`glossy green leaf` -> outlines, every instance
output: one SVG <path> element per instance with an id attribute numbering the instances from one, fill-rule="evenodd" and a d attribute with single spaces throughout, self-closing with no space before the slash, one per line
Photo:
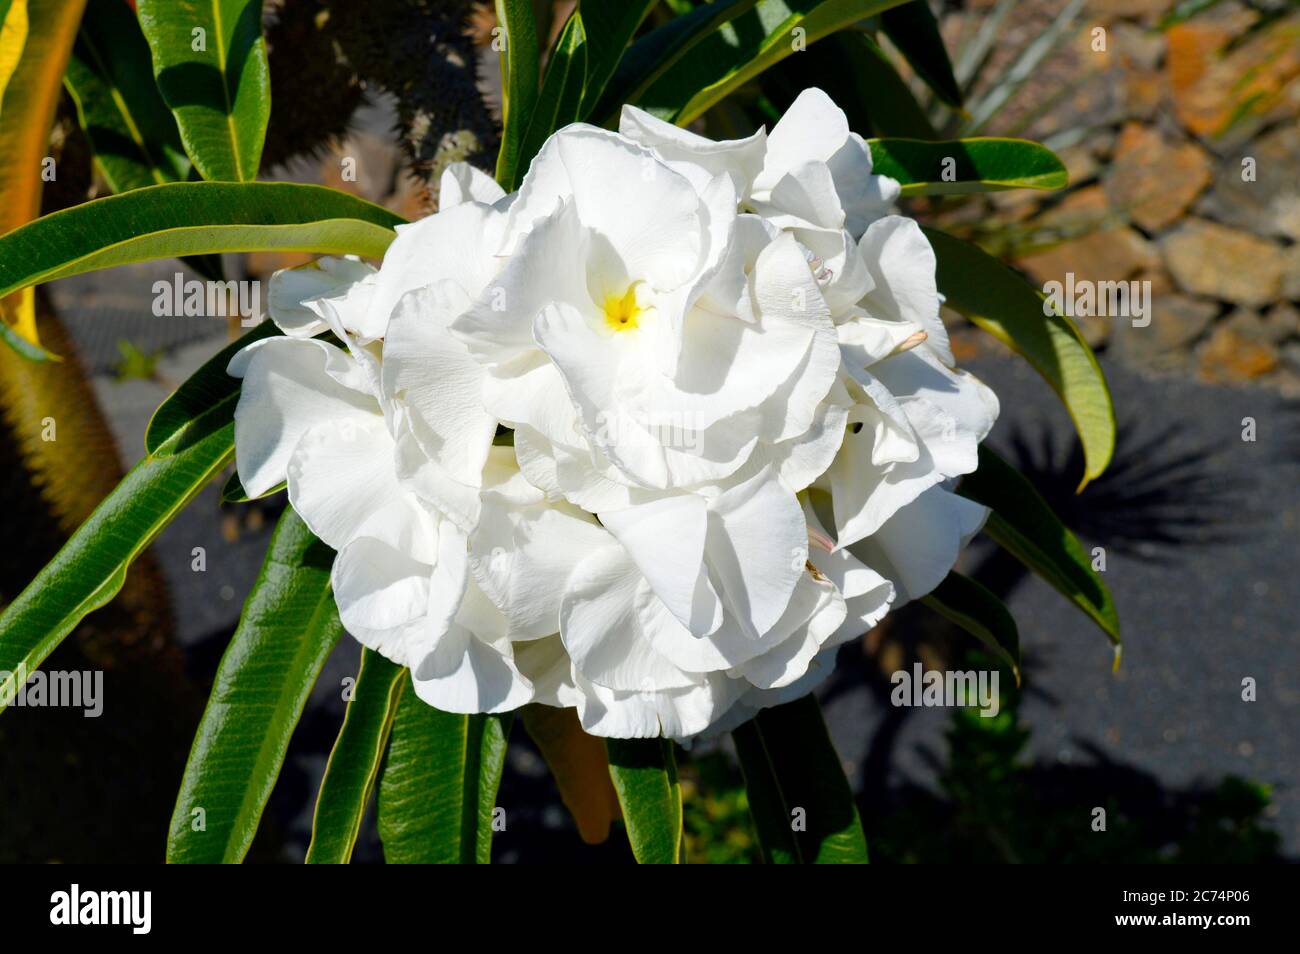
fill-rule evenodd
<path id="1" fill-rule="evenodd" d="M 880 19 L 881 29 L 916 73 L 943 103 L 957 109 L 962 108 L 963 98 L 944 44 L 938 23 L 926 0 L 913 0 L 884 12 Z"/>
<path id="2" fill-rule="evenodd" d="M 516 190 L 525 170 L 525 161 L 522 156 L 525 136 L 538 100 L 540 60 L 537 32 L 531 0 L 496 0 L 496 12 L 504 48 L 501 55 L 503 131 L 496 169 L 496 180 L 508 191 Z"/>
<path id="3" fill-rule="evenodd" d="M 107 604 L 122 587 L 129 565 L 233 456 L 233 423 L 234 397 L 229 397 L 175 433 L 160 455 L 147 457 L 134 467 L 23 592 L 0 614 L 0 672 L 6 675 L 0 686 L 0 708 L 10 700 L 15 676 L 20 670 L 30 675 L 87 614 Z"/>
<path id="4" fill-rule="evenodd" d="M 874 172 L 899 180 L 903 195 L 939 195 L 997 191 L 1019 188 L 1059 189 L 1068 185 L 1068 174 L 1062 162 L 1050 149 L 1031 141 L 1003 138 L 977 138 L 943 141 L 889 138 L 870 140 Z"/>
<path id="5" fill-rule="evenodd" d="M 977 581 L 951 570 L 947 577 L 938 587 L 922 598 L 923 603 L 978 639 L 1010 667 L 1018 685 L 1020 680 L 1020 651 L 1018 629 L 1014 619 L 1002 601 Z"/>
<path id="6" fill-rule="evenodd" d="M 576 8 L 565 25 L 551 53 L 540 92 L 520 148 L 516 169 L 518 178 L 522 178 L 532 160 L 549 136 L 557 129 L 577 120 L 586 76 L 588 53 L 590 47 L 581 14 Z"/>
<path id="7" fill-rule="evenodd" d="M 223 183 L 189 182 L 159 185 L 98 199 L 44 216 L 0 237 L 0 297 L 27 286 L 95 270 L 158 258 L 235 251 L 303 251 L 321 254 L 353 254 L 379 259 L 395 235 L 394 226 L 404 221 L 400 216 L 365 201 L 325 187 L 287 183 Z"/>
<path id="8" fill-rule="evenodd" d="M 624 103 L 641 104 L 642 95 L 658 80 L 673 70 L 698 45 L 715 34 L 721 26 L 752 9 L 758 0 L 714 0 L 677 17 L 640 38 L 626 50 L 591 114 L 593 121 L 608 125 L 615 122 Z"/>
<path id="9" fill-rule="evenodd" d="M 286 489 L 288 483 L 283 481 L 267 490 L 256 497 L 250 497 L 244 488 L 237 472 L 232 472 L 223 487 L 221 493 L 222 501 L 228 503 L 249 503 L 254 500 L 263 499 Z"/>
<path id="10" fill-rule="evenodd" d="M 493 815 L 503 767 L 512 715 L 464 715 L 442 712 L 420 700 L 407 680 L 399 701 L 378 794 L 378 827 L 386 859 L 390 863 L 486 863 L 490 861 Z"/>
<path id="11" fill-rule="evenodd" d="M 152 53 L 153 69 L 158 89 L 175 116 L 185 149 L 204 180 L 250 182 L 257 177 L 270 111 L 270 77 L 261 25 L 262 0 L 138 0 L 139 21 Z"/>
<path id="12" fill-rule="evenodd" d="M 807 55 L 788 58 L 767 76 L 782 70 L 789 70 L 798 90 L 814 86 L 822 89 L 844 110 L 851 129 L 865 137 L 873 135 L 931 140 L 940 138 L 909 87 L 886 55 L 867 33 L 855 30 L 842 30 L 824 39 Z"/>
<path id="13" fill-rule="evenodd" d="M 809 695 L 792 702 L 764 710 L 732 733 L 746 788 L 749 803 L 765 861 L 780 864 L 825 863 L 866 863 L 868 859 L 866 841 L 848 780 L 834 748 L 815 696 Z"/>
<path id="14" fill-rule="evenodd" d="M 1084 449 L 1085 469 L 1079 489 L 1104 472 L 1114 454 L 1115 420 L 1111 397 L 1097 359 L 1073 323 L 1045 306 L 1045 296 L 1014 271 L 975 246 L 933 229 L 924 229 L 936 253 L 938 286 L 948 305 L 1025 357 L 1060 397 L 1073 420 Z"/>
<path id="15" fill-rule="evenodd" d="M 762 0 L 751 10 L 712 33 L 695 46 L 636 99 L 636 104 L 661 118 L 685 126 L 749 80 L 803 47 L 869 16 L 873 16 L 900 4 L 905 0 Z"/>
<path id="16" fill-rule="evenodd" d="M 317 539 L 292 508 L 287 508 L 276 526 L 263 566 L 224 654 L 188 760 L 169 829 L 167 856 L 168 863 L 237 863 L 243 859 L 253 841 L 264 808 L 278 778 L 293 733 L 314 684 L 343 631 L 329 583 L 334 551 Z"/>
<path id="17" fill-rule="evenodd" d="M 587 50 L 587 75 L 579 116 L 584 119 L 593 112 L 635 32 L 658 0 L 584 0 L 580 6 L 589 42 Z"/>
<path id="18" fill-rule="evenodd" d="M 175 436 L 209 409 L 233 397 L 237 398 L 242 382 L 226 373 L 229 362 L 237 352 L 257 340 L 280 334 L 280 330 L 271 321 L 263 321 L 251 330 L 216 353 L 163 401 L 155 411 L 146 429 L 145 446 L 147 454 L 164 457 L 176 443 Z"/>
<path id="19" fill-rule="evenodd" d="M 991 450 L 981 444 L 977 471 L 962 478 L 959 493 L 992 509 L 984 532 L 1065 596 L 1097 623 L 1118 648 L 1120 641 L 1120 622 L 1109 590 L 1093 567 L 1089 556 L 1073 533 L 1062 524 L 1050 506 L 1022 474 Z"/>
<path id="20" fill-rule="evenodd" d="M 664 739 L 612 739 L 607 739 L 610 774 L 621 808 L 634 856 L 640 864 L 673 864 L 681 862 L 684 848 L 682 795 L 671 741 Z"/>
<path id="21" fill-rule="evenodd" d="M 349 862 L 360 831 L 367 805 L 376 783 L 403 687 L 409 680 L 409 672 L 368 648 L 363 649 L 359 671 L 347 706 L 343 723 L 328 760 L 316 802 L 312 838 L 306 856 L 306 862 L 343 864 Z"/>
<path id="22" fill-rule="evenodd" d="M 163 100 L 153 78 L 149 49 L 136 16 L 123 0 L 89 0 L 64 79 L 105 180 L 114 193 L 187 178 L 191 166 L 171 111 Z"/>

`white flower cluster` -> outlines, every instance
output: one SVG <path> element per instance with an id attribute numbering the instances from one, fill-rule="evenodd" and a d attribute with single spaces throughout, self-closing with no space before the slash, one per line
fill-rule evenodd
<path id="1" fill-rule="evenodd" d="M 539 152 L 517 194 L 465 165 L 445 173 L 439 213 L 400 229 L 378 270 L 353 259 L 327 258 L 273 277 L 268 309 L 286 336 L 264 339 L 239 352 L 229 369 L 244 381 L 235 421 L 239 478 L 252 496 L 287 481 L 289 500 L 310 528 L 337 552 L 331 580 L 342 621 L 357 640 L 410 669 L 419 698 L 447 712 L 502 712 L 530 702 L 576 708 L 585 730 L 601 736 L 686 738 L 735 726 L 759 709 L 798 697 L 831 671 L 836 646 L 865 632 L 891 609 L 936 587 L 987 514 L 950 490 L 955 477 L 970 472 L 999 408 L 993 393 L 955 365 L 940 317 L 933 251 L 915 221 L 888 213 L 899 184 L 873 173 L 869 149 L 824 92 L 806 90 L 772 132 L 716 143 L 625 107 L 619 133 L 577 124 L 558 131 Z"/>

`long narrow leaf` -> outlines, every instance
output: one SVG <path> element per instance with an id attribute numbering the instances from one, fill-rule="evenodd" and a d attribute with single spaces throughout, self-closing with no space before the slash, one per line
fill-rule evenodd
<path id="1" fill-rule="evenodd" d="M 1068 185 L 1068 174 L 1063 163 L 1050 149 L 1026 140 L 999 138 L 975 138 L 945 141 L 929 141 L 890 138 L 870 140 L 874 172 L 902 182 L 902 195 L 938 195 L 996 191 L 1020 188 L 1059 189 Z"/>
<path id="2" fill-rule="evenodd" d="M 758 0 L 713 0 L 660 26 L 632 44 L 624 54 L 592 113 L 593 120 L 605 124 L 615 121 L 624 103 L 640 103 L 643 94 L 661 77 L 676 69 L 678 64 L 698 45 L 715 34 L 721 26 L 752 9 Z"/>
<path id="3" fill-rule="evenodd" d="M 1022 474 L 991 450 L 981 444 L 977 471 L 963 478 L 959 488 L 961 494 L 993 509 L 983 531 L 1059 591 L 1097 623 L 1118 648 L 1120 641 L 1120 622 L 1109 590 L 1093 567 L 1085 550 L 1073 533 L 1062 524 L 1052 509 Z"/>
<path id="4" fill-rule="evenodd" d="M 969 118 L 962 130 L 968 134 L 974 134 L 984 127 L 1032 76 L 1040 64 L 1066 37 L 1077 16 L 1083 7 L 1084 0 L 1069 0 L 1060 10 L 1052 22 L 1027 45 L 1010 67 L 1000 73 L 996 82 L 969 105 Z"/>
<path id="5" fill-rule="evenodd" d="M 378 793 L 378 827 L 386 859 L 390 863 L 488 863 L 490 859 L 494 807 L 503 769 L 511 716 L 443 713 L 419 699 L 408 679 L 402 692 L 391 732 L 391 741 Z"/>
<path id="6" fill-rule="evenodd" d="M 585 119 L 595 108 L 637 29 L 658 0 L 585 0 L 580 9 L 583 16 L 589 43 L 587 54 L 587 75 L 579 115 Z"/>
<path id="7" fill-rule="evenodd" d="M 763 0 L 751 10 L 710 35 L 694 47 L 637 98 L 637 105 L 662 118 L 685 126 L 739 87 L 786 57 L 855 22 L 899 5 L 905 0 Z"/>
<path id="8" fill-rule="evenodd" d="M 1018 629 L 1014 619 L 1004 604 L 991 592 L 976 581 L 952 570 L 937 588 L 922 598 L 922 602 L 954 624 L 964 629 L 978 639 L 1010 667 L 1018 684 L 1020 680 L 1020 651 Z"/>
<path id="9" fill-rule="evenodd" d="M 398 703 L 408 672 L 368 648 L 363 650 L 360 667 L 343 723 L 330 755 L 318 794 L 313 821 L 312 838 L 306 856 L 306 862 L 344 864 L 350 860 L 361 829 L 366 807 L 376 783 Z"/>
<path id="10" fill-rule="evenodd" d="M 291 509 L 286 509 L 275 530 L 263 566 L 218 669 L 212 693 L 196 733 L 170 825 L 167 852 L 168 863 L 233 863 L 243 860 L 255 836 L 262 813 L 279 775 L 292 735 L 322 667 L 343 632 L 329 584 L 333 554 Z"/>
<path id="11" fill-rule="evenodd" d="M 897 72 L 893 64 L 870 36 L 858 31 L 841 31 L 821 41 L 812 57 L 820 66 L 818 83 L 845 111 L 851 127 L 865 137 L 872 131 L 879 135 L 928 140 L 938 139 L 938 134 L 907 84 Z M 786 62 L 796 63 L 805 58 L 797 57 Z M 844 69 L 844 63 L 852 63 L 852 69 Z"/>
<path id="12" fill-rule="evenodd" d="M 109 267 L 160 258 L 233 251 L 306 251 L 321 254 L 351 254 L 379 258 L 395 236 L 393 228 L 404 219 L 378 206 L 325 187 L 287 183 L 222 183 L 190 182 L 159 185 L 99 199 L 44 216 L 0 237 L 0 297 L 31 285 Z"/>
<path id="13" fill-rule="evenodd" d="M 123 0 L 89 0 L 64 80 L 104 177 L 114 193 L 186 178 L 192 165 L 185 152 L 174 117 L 160 95 L 152 74 L 150 52 L 136 16 Z"/>
<path id="14" fill-rule="evenodd" d="M 167 456 L 147 457 L 138 463 L 23 592 L 0 614 L 0 672 L 6 675 L 0 686 L 0 708 L 9 702 L 19 672 L 30 674 L 88 613 L 107 604 L 122 587 L 130 564 L 180 511 L 224 467 L 233 456 L 233 412 L 235 399 L 231 396 L 178 432 L 165 449 Z"/>
<path id="15" fill-rule="evenodd" d="M 538 99 L 529 121 L 517 159 L 517 174 L 521 177 L 545 141 L 556 129 L 575 121 L 578 117 L 583 92 L 590 46 L 580 11 L 575 10 L 565 25 L 552 51 Z"/>
<path id="16" fill-rule="evenodd" d="M 186 151 L 205 180 L 249 182 L 257 177 L 270 111 L 270 76 L 262 30 L 262 0 L 138 0 L 139 20 L 150 47 L 158 89 L 175 116 Z"/>
<path id="17" fill-rule="evenodd" d="M 963 98 L 944 44 L 938 23 L 926 0 L 913 0 L 883 13 L 880 21 L 882 30 L 916 73 L 943 103 L 957 109 L 962 108 Z"/>
<path id="18" fill-rule="evenodd" d="M 810 695 L 763 711 L 731 733 L 745 780 L 748 798 L 765 860 L 769 863 L 867 863 L 867 845 L 849 784 L 814 696 Z"/>
<path id="19" fill-rule="evenodd" d="M 497 21 L 503 32 L 504 49 L 501 54 L 503 101 L 503 130 L 496 171 L 497 181 L 508 191 L 514 191 L 523 175 L 521 153 L 525 135 L 537 101 L 539 81 L 539 45 L 531 0 L 496 0 Z"/>
<path id="20" fill-rule="evenodd" d="M 1113 454 L 1115 439 L 1115 418 L 1110 394 L 1096 357 L 1072 322 L 1052 312 L 1045 314 L 1045 297 L 1022 277 L 979 248 L 932 229 L 925 230 L 938 259 L 937 283 L 948 305 L 1025 357 L 1060 397 L 1073 420 L 1084 448 L 1085 470 L 1079 489 L 1105 471 Z"/>
<path id="21" fill-rule="evenodd" d="M 608 739 L 607 746 L 611 778 L 620 804 L 634 856 L 640 864 L 675 864 L 681 862 L 683 853 L 683 813 L 681 787 L 678 779 L 672 741 L 664 739 Z"/>

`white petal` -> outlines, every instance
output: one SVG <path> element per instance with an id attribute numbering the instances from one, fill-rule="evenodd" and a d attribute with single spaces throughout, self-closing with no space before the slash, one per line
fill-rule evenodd
<path id="1" fill-rule="evenodd" d="M 431 519 L 416 499 L 399 484 L 393 460 L 394 445 L 381 418 L 333 421 L 317 424 L 299 440 L 287 468 L 289 500 L 314 533 L 334 549 L 340 549 L 359 536 L 373 536 L 431 565 L 436 559 L 437 532 Z"/>
<path id="2" fill-rule="evenodd" d="M 619 541 L 644 575 L 655 593 L 679 622 L 698 635 L 710 633 L 721 623 L 722 606 L 709 583 L 703 567 L 704 546 L 708 522 L 706 501 L 696 494 L 680 494 L 626 509 L 599 513 L 600 521 Z"/>
<path id="3" fill-rule="evenodd" d="M 636 609 L 638 591 L 648 588 L 643 576 L 619 544 L 612 544 L 594 552 L 579 564 L 570 579 L 560 610 L 561 635 L 577 672 L 593 684 L 620 691 L 654 691 L 689 687 L 695 679 L 681 671 L 655 650 L 643 631 Z"/>
<path id="4" fill-rule="evenodd" d="M 803 574 L 807 551 L 807 527 L 797 500 L 769 466 L 741 484 L 720 494 L 710 505 L 710 525 L 706 543 L 706 558 L 720 596 L 738 625 L 755 639 L 765 633 L 783 616 L 798 578 Z"/>
<path id="5" fill-rule="evenodd" d="M 764 167 L 754 186 L 756 191 L 773 189 L 779 180 L 796 167 L 811 160 L 826 162 L 842 147 L 849 137 L 848 121 L 842 110 L 820 89 L 810 87 L 800 94 L 774 127 L 768 137 Z"/>
<path id="6" fill-rule="evenodd" d="M 803 676 L 822 645 L 844 622 L 846 614 L 845 600 L 831 581 L 804 574 L 796 588 L 787 612 L 804 621 L 790 636 L 739 668 L 739 673 L 751 684 L 764 689 L 780 688 Z"/>
<path id="7" fill-rule="evenodd" d="M 533 693 L 531 684 L 515 665 L 512 648 L 508 641 L 489 643 L 478 638 L 462 626 L 454 625 L 426 659 L 437 674 L 427 674 L 419 664 L 412 671 L 414 687 L 419 699 L 442 711 L 473 714 L 511 711 L 531 701 Z"/>
<path id="8" fill-rule="evenodd" d="M 499 262 L 494 253 L 501 240 L 505 223 L 505 214 L 471 201 L 396 229 L 397 235 L 385 253 L 369 308 L 368 324 L 385 328 L 395 307 L 407 292 L 445 281 L 452 282 L 462 292 L 466 302 L 477 297 L 497 273 Z"/>
<path id="9" fill-rule="evenodd" d="M 496 420 L 482 405 L 484 374 L 463 343 L 449 334 L 436 304 L 440 294 L 436 288 L 426 288 L 410 292 L 399 301 L 392 317 L 384 347 L 382 386 L 390 399 L 401 401 L 409 410 L 413 434 L 425 452 L 451 477 L 467 487 L 479 487 L 482 471 L 496 428 Z"/>
<path id="10" fill-rule="evenodd" d="M 874 288 L 863 301 L 863 307 L 874 317 L 906 321 L 919 326 L 928 333 L 926 344 L 950 368 L 954 363 L 947 332 L 939 314 L 940 301 L 936 281 L 936 258 L 928 240 L 914 220 L 900 216 L 887 216 L 872 223 L 861 239 L 859 250 L 874 282 Z"/>
<path id="11" fill-rule="evenodd" d="M 632 105 L 624 105 L 621 113 L 619 130 L 622 135 L 654 150 L 675 170 L 688 177 L 692 177 L 692 167 L 701 170 L 708 178 L 723 172 L 731 178 L 738 196 L 745 197 L 762 167 L 766 150 L 766 133 L 761 129 L 746 139 L 714 141 L 657 118 Z"/>
<path id="12" fill-rule="evenodd" d="M 325 256 L 303 266 L 275 271 L 270 280 L 267 295 L 267 312 L 280 329 L 289 335 L 297 337 L 310 337 L 326 330 L 327 324 L 314 309 L 304 303 L 320 297 L 333 297 L 343 294 L 349 287 L 374 277 L 376 269 L 354 256 L 340 257 Z"/>
<path id="13" fill-rule="evenodd" d="M 330 421 L 365 421 L 379 416 L 378 403 L 365 390 L 364 376 L 350 357 L 331 345 L 311 339 L 268 338 L 243 349 L 233 357 L 227 373 L 244 378 L 235 414 L 237 467 L 241 483 L 250 496 L 259 496 L 285 480 L 289 459 L 303 434 L 315 425 Z"/>
<path id="14" fill-rule="evenodd" d="M 935 588 L 954 566 L 961 549 L 983 524 L 988 512 L 986 508 L 939 487 L 934 487 L 900 510 L 873 535 L 853 546 L 854 554 L 889 578 L 897 590 L 896 607 L 925 595 Z"/>
<path id="15" fill-rule="evenodd" d="M 539 501 L 513 503 L 503 495 L 489 491 L 484 493 L 484 504 L 480 523 L 471 541 L 471 563 L 477 583 L 503 614 L 512 639 L 533 639 L 556 633 L 560 628 L 560 608 L 567 581 L 577 565 L 597 549 L 609 545 L 610 538 L 589 515 L 568 504 Z"/>
<path id="16" fill-rule="evenodd" d="M 490 205 L 505 197 L 505 191 L 492 177 L 466 162 L 453 162 L 445 169 L 440 179 L 439 192 L 439 211 L 445 211 L 467 202 L 476 202 Z"/>

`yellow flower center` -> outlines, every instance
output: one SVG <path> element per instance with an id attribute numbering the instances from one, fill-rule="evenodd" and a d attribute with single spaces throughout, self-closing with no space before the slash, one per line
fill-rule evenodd
<path id="1" fill-rule="evenodd" d="M 641 309 L 637 302 L 635 284 L 620 297 L 616 295 L 611 295 L 606 298 L 604 305 L 604 311 L 607 323 L 614 331 L 623 331 L 637 328 Z"/>

